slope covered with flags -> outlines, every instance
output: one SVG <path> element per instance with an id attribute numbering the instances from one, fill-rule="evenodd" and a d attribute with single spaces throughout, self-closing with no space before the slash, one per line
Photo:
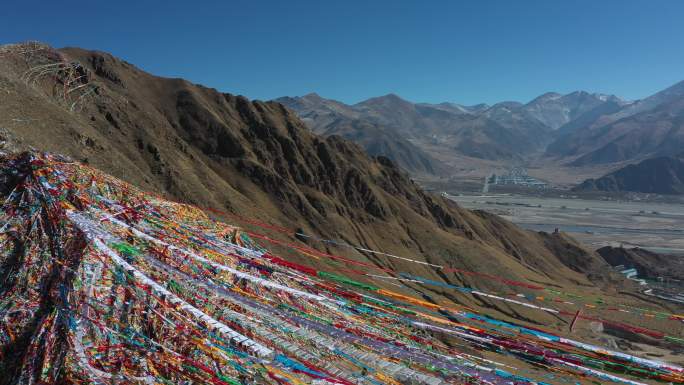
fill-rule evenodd
<path id="1" fill-rule="evenodd" d="M 654 381 L 683 382 L 684 370 L 674 365 L 617 352 L 480 315 L 470 309 L 445 306 L 361 282 L 337 272 L 322 271 L 276 256 L 257 244 L 239 228 L 214 220 L 197 207 L 170 202 L 139 190 L 101 172 L 56 155 L 25 153 L 3 159 L 0 189 L 5 199 L 2 207 L 0 267 L 0 384 L 297 384 L 308 383 L 351 384 L 541 384 L 584 383 L 591 381 L 636 384 Z"/>

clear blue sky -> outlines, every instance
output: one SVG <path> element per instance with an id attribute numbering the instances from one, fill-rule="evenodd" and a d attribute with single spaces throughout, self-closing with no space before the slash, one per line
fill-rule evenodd
<path id="1" fill-rule="evenodd" d="M 579 89 L 616 94 L 631 99 L 643 97 L 684 79 L 684 0 L 537 0 L 464 1 L 344 0 L 145 1 L 99 0 L 73 2 L 13 0 L 4 3 L 0 12 L 0 43 L 39 40 L 57 47 L 74 46 L 108 51 L 146 70 L 159 75 L 184 78 L 224 91 L 261 99 L 314 92 L 350 103 L 393 92 L 413 101 L 428 102 L 450 101 L 469 104 L 507 100 L 527 101 L 546 91 L 568 92 Z"/>

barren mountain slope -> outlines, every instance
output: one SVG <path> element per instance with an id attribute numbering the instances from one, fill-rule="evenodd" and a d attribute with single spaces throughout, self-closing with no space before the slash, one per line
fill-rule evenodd
<path id="1" fill-rule="evenodd" d="M 684 81 L 642 100 L 627 105 L 607 104 L 587 113 L 560 130 L 564 133 L 551 144 L 547 150 L 547 154 L 554 157 L 566 157 L 576 166 L 639 160 L 651 157 L 676 155 L 684 145 Z"/>
<path id="2" fill-rule="evenodd" d="M 32 147 L 70 155 L 146 189 L 169 197 L 239 214 L 244 217 L 294 229 L 309 235 L 346 242 L 416 260 L 564 289 L 611 295 L 607 266 L 595 253 L 587 251 L 561 235 L 541 235 L 521 230 L 498 217 L 464 210 L 442 198 L 425 193 L 387 158 L 370 158 L 360 147 L 336 136 L 322 138 L 310 132 L 295 114 L 276 102 L 252 101 L 181 80 L 155 77 L 105 53 L 72 48 L 55 51 L 46 46 L 5 46 L 0 62 L 0 123 L 9 149 Z M 423 264 L 302 238 L 312 246 L 384 268 L 416 274 L 436 281 L 498 289 L 506 286 L 499 280 L 453 271 L 440 271 Z M 410 281 L 404 285 L 406 292 L 490 309 L 515 318 L 553 325 L 566 325 L 569 320 L 445 289 L 437 289 Z M 328 259 L 315 259 L 302 255 L 287 255 L 294 260 L 333 270 L 341 265 Z M 81 84 L 93 91 L 81 97 L 74 88 Z M 364 277 L 381 287 L 389 284 L 386 280 Z M 264 231 L 245 221 L 243 226 Z M 571 250 L 572 260 L 564 253 Z"/>
<path id="3" fill-rule="evenodd" d="M 298 115 L 314 133 L 324 136 L 337 135 L 361 145 L 372 156 L 384 156 L 390 159 L 399 166 L 414 174 L 442 174 L 445 170 L 438 161 L 414 144 L 387 126 L 361 117 L 361 113 L 352 107 L 336 101 L 323 98 L 316 94 L 310 94 L 300 97 L 283 97 L 276 100 L 298 113 Z"/>
<path id="4" fill-rule="evenodd" d="M 606 95 L 593 93 L 589 93 L 584 91 L 576 91 L 565 95 L 551 92 L 541 95 L 525 105 L 524 109 L 538 120 L 547 126 L 555 130 L 573 121 L 587 112 L 602 106 L 608 103 L 614 103 L 623 104 L 624 102 L 619 98 L 613 95 Z"/>
<path id="5" fill-rule="evenodd" d="M 394 94 L 371 98 L 353 105 L 347 105 L 338 101 L 323 98 L 316 94 L 310 94 L 300 97 L 282 97 L 277 100 L 293 110 L 316 132 L 328 135 L 347 130 L 350 121 L 358 122 L 357 126 L 371 124 L 393 134 L 397 140 L 409 140 L 427 154 L 438 158 L 437 152 L 444 153 L 452 152 L 477 159 L 522 161 L 543 150 L 553 139 L 568 133 L 575 127 L 575 120 L 581 118 L 585 121 L 613 111 L 609 106 L 617 105 L 619 110 L 627 103 L 615 96 L 577 91 L 568 94 L 546 93 L 525 104 L 517 102 L 503 102 L 490 106 L 483 104 L 470 107 L 451 103 L 432 104 L 426 103 L 411 103 Z M 367 143 L 377 132 L 369 131 L 346 137 L 363 144 L 358 138 L 362 136 Z M 396 159 L 396 152 L 388 153 L 389 158 Z M 443 150 L 435 152 L 435 146 Z M 409 171 L 416 171 L 408 166 Z"/>

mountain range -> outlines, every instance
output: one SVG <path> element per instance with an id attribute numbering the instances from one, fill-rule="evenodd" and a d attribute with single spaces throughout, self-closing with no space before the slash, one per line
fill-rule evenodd
<path id="1" fill-rule="evenodd" d="M 684 81 L 642 100 L 626 101 L 616 96 L 578 91 L 563 95 L 556 93 L 546 93 L 525 104 L 517 102 L 502 102 L 490 106 L 485 104 L 466 106 L 453 103 L 430 104 L 409 102 L 394 94 L 373 98 L 351 105 L 309 94 L 301 97 L 284 97 L 276 100 L 297 112 L 313 131 L 322 135 L 338 134 L 357 142 L 374 154 L 387 156 L 412 173 L 445 173 L 438 165 L 455 166 L 462 157 L 510 163 L 526 164 L 536 160 L 577 167 L 636 161 L 655 156 L 675 154 L 684 144 L 683 108 L 684 104 Z M 413 148 L 412 155 L 421 160 L 405 159 L 405 152 L 398 149 Z M 379 145 L 391 141 L 393 145 Z"/>
<path id="2" fill-rule="evenodd" d="M 649 157 L 675 155 L 684 147 L 684 81 L 644 99 L 622 106 L 609 105 L 603 107 L 604 110 L 591 112 L 582 118 L 582 123 L 558 138 L 546 149 L 550 156 L 573 158 L 572 164 L 578 166 L 591 164 L 641 160 Z"/>
<path id="3" fill-rule="evenodd" d="M 465 106 L 453 103 L 430 104 L 409 102 L 394 94 L 369 99 L 353 105 L 347 105 L 334 100 L 325 99 L 316 94 L 309 94 L 302 97 L 284 97 L 276 100 L 297 112 L 313 131 L 322 135 L 338 134 L 362 144 L 370 152 L 387 156 L 411 172 L 440 171 L 433 158 L 440 158 L 439 154 L 455 153 L 471 157 L 492 160 L 520 160 L 544 150 L 559 130 L 582 115 L 608 103 L 625 104 L 622 100 L 613 96 L 575 92 L 567 95 L 547 93 L 526 104 L 515 102 L 502 102 L 491 106 L 484 104 Z M 424 164 L 430 163 L 431 167 L 416 167 L 415 162 L 407 161 L 401 152 L 393 151 L 392 146 L 384 146 L 388 151 L 380 153 L 376 144 L 379 137 L 388 137 L 396 143 L 401 142 L 404 149 L 413 146 L 415 154 L 419 154 Z M 366 130 L 367 125 L 372 125 L 374 130 Z"/>

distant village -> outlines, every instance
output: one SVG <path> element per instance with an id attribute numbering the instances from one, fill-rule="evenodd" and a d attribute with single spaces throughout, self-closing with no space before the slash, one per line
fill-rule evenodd
<path id="1" fill-rule="evenodd" d="M 539 180 L 528 175 L 526 167 L 514 167 L 504 174 L 498 175 L 494 173 L 485 178 L 485 183 L 483 187 L 483 193 L 487 193 L 490 185 L 512 185 L 543 189 L 548 187 L 547 183 Z"/>

